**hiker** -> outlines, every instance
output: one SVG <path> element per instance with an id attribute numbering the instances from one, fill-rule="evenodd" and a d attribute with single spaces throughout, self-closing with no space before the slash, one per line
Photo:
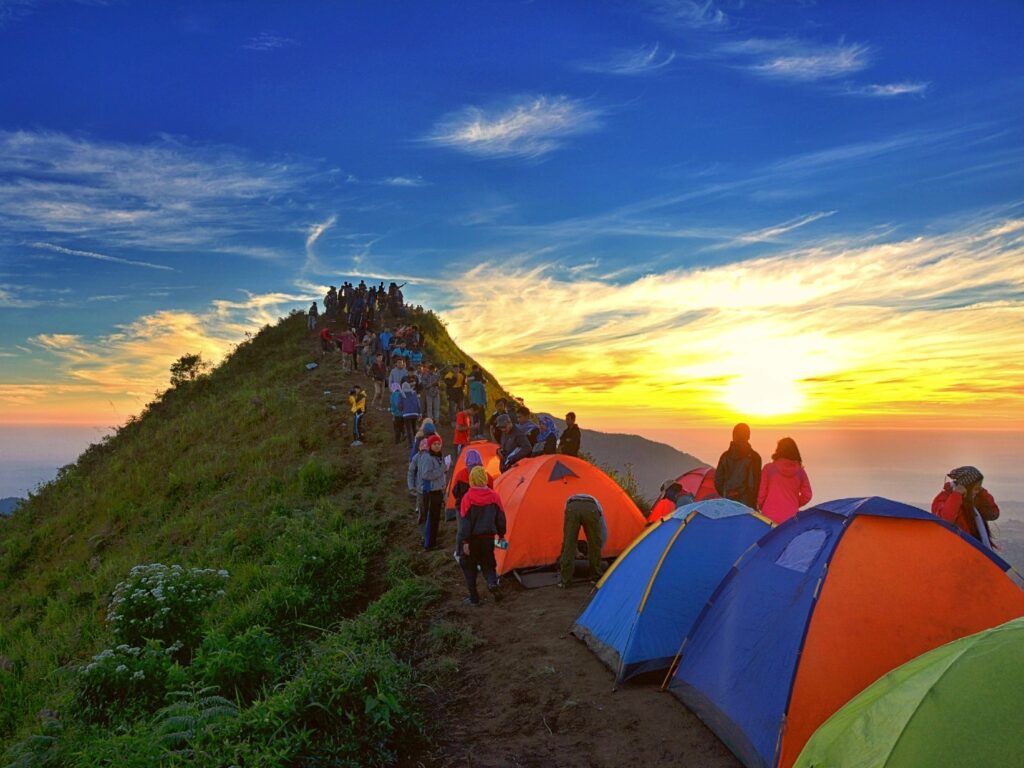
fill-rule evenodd
<path id="1" fill-rule="evenodd" d="M 507 415 L 507 400 L 504 398 L 498 398 L 495 403 L 495 410 L 489 418 L 487 422 L 487 428 L 492 442 L 499 443 L 501 436 L 501 432 L 497 426 L 497 420 L 503 415 Z"/>
<path id="2" fill-rule="evenodd" d="M 398 388 L 391 391 L 389 402 L 389 408 L 393 421 L 394 436 L 396 445 L 403 441 L 405 434 L 405 424 L 403 412 L 402 393 Z"/>
<path id="3" fill-rule="evenodd" d="M 421 366 L 424 361 L 424 354 L 419 344 L 414 342 L 409 353 L 409 361 L 415 366 Z"/>
<path id="4" fill-rule="evenodd" d="M 398 357 L 394 359 L 394 366 L 391 370 L 388 377 L 389 388 L 393 391 L 400 390 L 402 382 L 406 379 L 408 372 L 406 369 L 406 364 L 404 358 Z"/>
<path id="5" fill-rule="evenodd" d="M 317 324 L 319 315 L 318 313 L 317 302 L 312 302 L 307 315 L 307 326 L 308 330 L 315 330 Z"/>
<path id="6" fill-rule="evenodd" d="M 780 440 L 770 462 L 762 470 L 756 509 L 779 525 L 796 514 L 799 509 L 812 499 L 812 491 L 808 476 L 802 465 L 802 459 L 798 448 L 793 438 L 785 437 Z"/>
<path id="7" fill-rule="evenodd" d="M 534 447 L 533 455 L 552 454 L 556 454 L 557 438 L 557 429 L 553 418 L 549 415 L 544 414 L 539 417 L 540 427 Z"/>
<path id="8" fill-rule="evenodd" d="M 716 491 L 721 497 L 739 502 L 753 509 L 758 505 L 759 490 L 762 474 L 762 461 L 760 456 L 750 445 L 750 427 L 744 423 L 734 425 L 729 449 L 721 455 L 715 471 L 714 483 Z"/>
<path id="9" fill-rule="evenodd" d="M 562 549 L 559 562 L 560 570 L 559 587 L 564 588 L 571 586 L 574 571 L 579 531 L 583 529 L 587 542 L 586 547 L 591 579 L 595 581 L 600 578 L 604 571 L 604 566 L 601 556 L 601 551 L 607 538 L 607 529 L 604 519 L 603 510 L 597 499 L 587 494 L 579 494 L 568 497 L 565 505 Z"/>
<path id="10" fill-rule="evenodd" d="M 520 405 L 516 408 L 517 424 L 517 428 L 525 434 L 529 442 L 531 449 L 531 454 L 533 448 L 536 444 L 539 432 L 539 426 L 530 419 L 531 412 L 529 408 L 524 405 Z"/>
<path id="11" fill-rule="evenodd" d="M 415 437 L 417 429 L 417 423 L 420 417 L 419 400 L 410 382 L 406 380 L 401 386 L 401 404 L 404 423 L 405 434 L 411 445 L 415 444 Z"/>
<path id="12" fill-rule="evenodd" d="M 479 425 L 474 425 L 474 437 L 483 433 L 483 419 L 486 413 L 487 401 L 486 385 L 484 376 L 479 366 L 474 365 L 468 378 L 468 386 L 469 402 L 478 404 L 480 407 L 481 420 Z"/>
<path id="13" fill-rule="evenodd" d="M 442 441 L 440 435 L 434 434 L 424 439 L 421 444 L 423 449 L 418 451 L 410 465 L 407 474 L 407 484 L 411 491 L 422 493 L 423 539 L 424 550 L 430 550 L 436 547 L 438 529 L 443 503 L 443 492 L 445 485 L 445 465 L 441 457 Z"/>
<path id="14" fill-rule="evenodd" d="M 346 371 L 350 369 L 353 373 L 358 371 L 358 365 L 357 352 L 358 344 L 356 336 L 352 329 L 348 328 L 340 337 L 338 344 L 343 356 L 343 361 Z"/>
<path id="15" fill-rule="evenodd" d="M 950 471 L 942 489 L 933 500 L 931 508 L 932 513 L 954 525 L 991 548 L 991 531 L 988 523 L 999 518 L 1000 510 L 993 497 L 982 485 L 984 479 L 982 473 L 974 466 L 963 466 Z M 979 529 L 979 520 L 983 530 Z"/>
<path id="16" fill-rule="evenodd" d="M 456 423 L 453 442 L 456 450 L 456 458 L 460 455 L 464 446 L 470 442 L 471 434 L 471 425 L 475 414 L 470 410 L 460 410 L 456 415 Z"/>
<path id="17" fill-rule="evenodd" d="M 513 424 L 508 414 L 501 414 L 496 421 L 496 426 L 500 433 L 498 454 L 501 460 L 500 466 L 503 473 L 515 465 L 518 461 L 531 455 L 532 448 L 526 435 Z"/>
<path id="18" fill-rule="evenodd" d="M 413 445 L 410 452 L 409 461 L 413 460 L 420 444 L 423 440 L 437 433 L 435 422 L 429 418 L 423 418 L 413 439 Z"/>
<path id="19" fill-rule="evenodd" d="M 448 370 L 442 378 L 445 384 L 448 403 L 448 415 L 451 426 L 455 427 L 456 414 L 464 408 L 464 393 L 466 381 L 463 363 L 459 363 L 453 368 Z"/>
<path id="20" fill-rule="evenodd" d="M 378 337 L 379 345 L 381 354 L 383 355 L 385 364 L 390 367 L 391 363 L 390 354 L 391 356 L 391 351 L 390 347 L 392 338 L 392 334 L 389 328 L 385 327 L 380 333 Z"/>
<path id="21" fill-rule="evenodd" d="M 579 454 L 581 442 L 581 433 L 576 421 L 576 414 L 573 412 L 568 412 L 565 417 L 566 427 L 562 433 L 559 440 L 559 452 L 564 455 L 574 456 L 575 458 Z"/>
<path id="22" fill-rule="evenodd" d="M 422 397 L 424 405 L 423 410 L 426 416 L 430 417 L 436 421 L 440 421 L 440 377 L 434 364 L 428 364 L 423 367 L 420 379 L 422 390 Z"/>
<path id="23" fill-rule="evenodd" d="M 331 352 L 334 347 L 335 340 L 331 332 L 330 328 L 326 326 L 320 331 L 321 349 L 321 357 Z"/>
<path id="24" fill-rule="evenodd" d="M 483 575 L 494 601 L 499 602 L 501 598 L 494 554 L 495 536 L 504 539 L 506 532 L 506 519 L 500 497 L 488 484 L 489 477 L 481 466 L 474 466 L 469 475 L 470 488 L 463 497 L 459 506 L 459 520 L 456 537 L 456 551 L 466 582 L 469 595 L 463 602 L 475 606 L 481 605 L 476 585 L 478 566 Z"/>
<path id="25" fill-rule="evenodd" d="M 480 453 L 475 449 L 467 449 L 465 453 L 464 466 L 452 477 L 452 492 L 455 502 L 455 509 L 460 509 L 462 498 L 470 486 L 469 481 L 469 475 L 473 468 L 478 467 L 483 468 L 483 462 Z M 487 472 L 487 486 L 493 488 L 493 478 Z"/>
<path id="26" fill-rule="evenodd" d="M 350 389 L 348 399 L 353 419 L 353 441 L 352 446 L 361 446 L 363 443 L 362 423 L 366 408 L 366 393 L 360 386 L 356 385 Z"/>
<path id="27" fill-rule="evenodd" d="M 372 403 L 383 410 L 383 394 L 387 388 L 388 375 L 389 373 L 383 359 L 383 355 L 378 352 L 374 357 L 374 360 L 370 367 L 370 374 L 374 387 L 374 392 Z"/>
<path id="28" fill-rule="evenodd" d="M 372 330 L 368 330 L 363 337 L 361 345 L 362 359 L 362 369 L 366 375 L 370 375 L 371 366 L 376 352 L 377 340 L 377 336 Z"/>
<path id="29" fill-rule="evenodd" d="M 653 506 L 647 518 L 649 524 L 657 521 L 674 513 L 677 507 L 676 500 L 682 492 L 682 486 L 676 482 L 672 482 L 665 489 L 662 496 Z"/>

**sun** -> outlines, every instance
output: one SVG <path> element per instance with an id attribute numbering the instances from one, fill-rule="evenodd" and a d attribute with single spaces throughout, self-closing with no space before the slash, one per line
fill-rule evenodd
<path id="1" fill-rule="evenodd" d="M 744 374 L 734 377 L 725 387 L 722 393 L 723 403 L 736 413 L 767 417 L 786 415 L 798 412 L 804 407 L 806 400 L 797 380 L 780 372 L 760 372 Z"/>

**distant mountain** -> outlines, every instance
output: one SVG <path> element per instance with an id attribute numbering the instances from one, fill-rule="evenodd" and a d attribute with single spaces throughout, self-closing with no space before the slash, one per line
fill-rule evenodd
<path id="1" fill-rule="evenodd" d="M 9 517 L 24 500 L 24 499 L 17 497 L 5 497 L 0 499 L 0 516 L 5 517 Z"/>
<path id="2" fill-rule="evenodd" d="M 994 542 L 998 549 L 998 554 L 1024 576 L 1024 521 L 1000 519 L 993 524 L 993 534 Z"/>

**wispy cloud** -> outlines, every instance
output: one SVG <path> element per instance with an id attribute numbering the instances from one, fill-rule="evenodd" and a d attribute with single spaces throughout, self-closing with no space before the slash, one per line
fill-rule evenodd
<path id="1" fill-rule="evenodd" d="M 899 82 L 884 84 L 871 84 L 849 87 L 845 92 L 855 95 L 886 98 L 908 95 L 923 95 L 930 87 L 930 82 Z"/>
<path id="2" fill-rule="evenodd" d="M 316 243 L 326 231 L 330 229 L 336 224 L 337 216 L 333 214 L 324 221 L 312 224 L 308 229 L 305 243 L 306 259 L 304 267 L 304 271 L 320 269 L 314 249 Z"/>
<path id="3" fill-rule="evenodd" d="M 33 248 L 40 249 L 67 255 L 87 258 L 95 260 L 165 271 L 178 271 L 169 266 L 147 262 L 131 260 L 107 255 L 95 252 L 73 249 L 45 242 L 32 243 Z"/>
<path id="4" fill-rule="evenodd" d="M 647 4 L 650 13 L 653 18 L 667 26 L 692 30 L 719 30 L 729 25 L 729 16 L 712 0 L 650 0 Z"/>
<path id="5" fill-rule="evenodd" d="M 772 242 L 784 235 L 819 220 L 833 216 L 838 211 L 833 211 L 818 212 L 791 219 L 779 224 L 740 234 L 709 247 L 707 250 L 719 250 L 754 244 Z"/>
<path id="6" fill-rule="evenodd" d="M 396 176 L 381 179 L 378 183 L 383 186 L 402 187 L 408 188 L 429 186 L 430 183 L 419 176 L 414 177 Z"/>
<path id="7" fill-rule="evenodd" d="M 242 47 L 249 50 L 260 51 L 270 51 L 293 46 L 298 45 L 298 43 L 295 39 L 291 38 L 271 32 L 262 32 L 250 38 L 244 43 Z"/>
<path id="8" fill-rule="evenodd" d="M 452 148 L 482 157 L 513 157 L 536 158 L 558 149 L 568 137 L 596 129 L 603 111 L 581 100 L 568 97 L 539 95 L 519 97 L 508 104 L 490 107 L 469 106 L 443 117 L 425 139 L 429 143 Z"/>
<path id="9" fill-rule="evenodd" d="M 0 284 L 0 309 L 5 308 L 19 309 L 32 308 L 40 305 L 42 301 L 24 297 L 22 287 L 8 284 Z"/>
<path id="10" fill-rule="evenodd" d="M 579 63 L 578 68 L 584 71 L 626 76 L 634 76 L 651 74 L 663 69 L 675 60 L 676 56 L 674 51 L 661 52 L 659 44 L 655 43 L 651 45 L 645 45 L 637 49 L 621 50 L 605 61 Z"/>
<path id="11" fill-rule="evenodd" d="M 719 52 L 735 57 L 742 67 L 755 74 L 767 78 L 797 81 L 814 81 L 852 75 L 868 67 L 872 59 L 872 48 L 865 44 L 840 41 L 834 44 L 821 44 L 795 39 L 776 39 L 752 38 L 747 40 L 725 43 L 719 46 Z"/>

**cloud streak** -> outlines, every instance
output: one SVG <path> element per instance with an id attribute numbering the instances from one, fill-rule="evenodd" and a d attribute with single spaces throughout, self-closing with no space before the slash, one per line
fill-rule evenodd
<path id="1" fill-rule="evenodd" d="M 661 52 L 658 44 L 642 46 L 638 49 L 621 50 L 606 61 L 578 64 L 578 68 L 584 71 L 623 76 L 636 76 L 652 74 L 664 69 L 676 59 L 675 51 Z"/>
<path id="2" fill-rule="evenodd" d="M 848 76 L 866 69 L 871 64 L 873 52 L 870 46 L 860 43 L 817 44 L 795 39 L 776 39 L 752 38 L 746 40 L 722 44 L 717 50 L 742 62 L 740 66 L 756 75 L 771 79 L 807 82 Z"/>
<path id="3" fill-rule="evenodd" d="M 581 100 L 562 95 L 555 96 L 537 95 L 518 97 L 508 104 L 489 107 L 468 106 L 442 117 L 424 140 L 434 145 L 452 148 L 475 156 L 489 158 L 538 158 L 562 147 L 568 137 L 594 130 L 599 127 L 602 111 Z"/>
<path id="4" fill-rule="evenodd" d="M 178 271 L 169 266 L 147 262 L 131 260 L 107 255 L 96 252 L 72 249 L 45 242 L 37 242 L 32 244 L 33 248 L 49 251 L 66 255 L 81 257 L 100 261 L 164 271 Z"/>
<path id="5" fill-rule="evenodd" d="M 281 49 L 298 45 L 296 40 L 285 36 L 270 32 L 260 32 L 260 33 L 248 39 L 242 46 L 244 49 L 263 52 Z"/>

